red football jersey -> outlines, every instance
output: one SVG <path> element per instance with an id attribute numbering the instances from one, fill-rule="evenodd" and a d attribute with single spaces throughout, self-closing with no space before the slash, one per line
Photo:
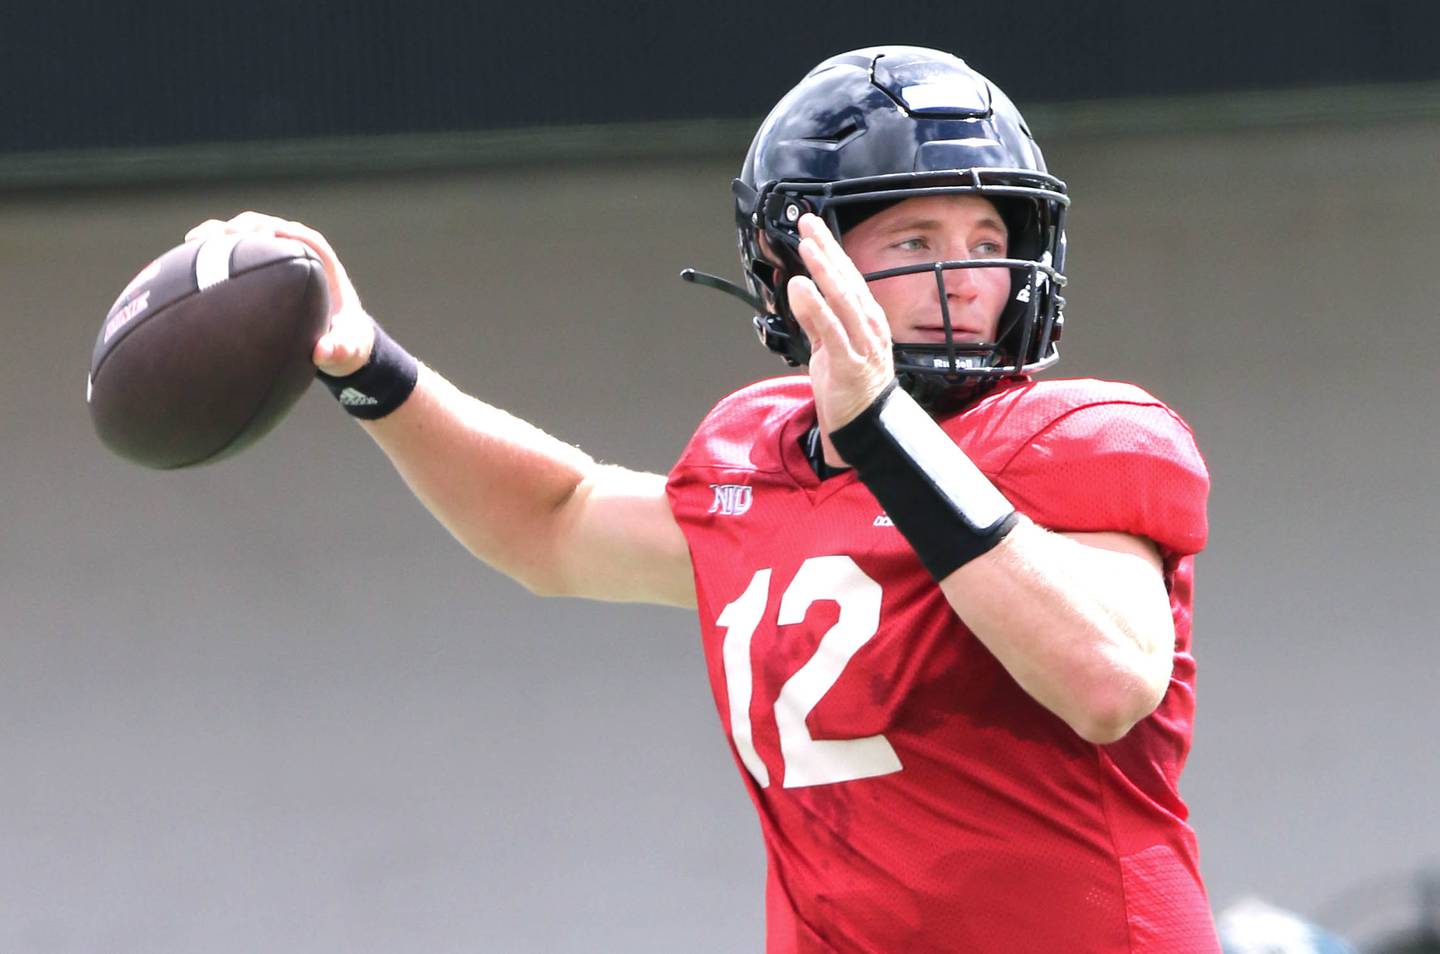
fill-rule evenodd
<path id="1" fill-rule="evenodd" d="M 1056 531 L 1121 531 L 1149 538 L 1161 548 L 1177 631 L 1173 675 L 1160 707 L 1114 745 L 1091 745 L 1025 693 L 961 621 L 866 487 L 849 472 L 819 481 L 800 442 L 815 418 L 809 381 L 795 376 L 757 384 L 725 399 L 706 417 L 669 477 L 669 501 L 691 547 L 707 667 L 719 712 L 760 819 L 768 858 L 767 949 L 771 952 L 1068 952 L 1215 952 L 1219 950 L 1177 781 L 1190 746 L 1195 669 L 1190 650 L 1192 558 L 1205 545 L 1208 474 L 1187 425 L 1161 402 L 1133 386 L 1094 381 L 1008 382 L 941 425 L 1019 510 Z"/>

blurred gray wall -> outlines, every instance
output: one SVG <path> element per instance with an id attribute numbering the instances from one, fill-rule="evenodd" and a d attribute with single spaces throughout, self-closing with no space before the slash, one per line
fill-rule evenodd
<path id="1" fill-rule="evenodd" d="M 370 307 L 404 343 L 461 384 L 606 459 L 664 471 L 706 409 L 729 389 L 784 368 L 754 344 L 742 307 L 676 280 L 685 264 L 733 274 L 727 161 L 487 171 L 483 174 L 0 196 L 0 754 L 0 950 L 36 952 L 753 951 L 761 948 L 763 863 L 757 828 L 709 695 L 694 619 L 680 611 L 536 599 L 471 559 L 426 515 L 366 438 L 317 387 L 275 434 L 239 458 L 189 472 L 150 474 L 107 455 L 92 434 L 83 399 L 88 354 L 105 309 L 133 272 L 201 219 L 255 207 L 306 220 L 330 234 Z M 1340 911 L 1349 886 L 1440 859 L 1434 618 L 1440 427 L 1431 411 L 1440 341 L 1431 250 L 1440 209 L 1440 124 L 1415 124 L 1050 141 L 1049 159 L 1075 193 L 1065 374 L 1133 379 L 1173 404 L 1194 424 L 1213 471 L 1212 545 L 1198 564 L 1200 715 L 1186 786 L 1215 908 L 1251 892 L 1309 915 Z"/>

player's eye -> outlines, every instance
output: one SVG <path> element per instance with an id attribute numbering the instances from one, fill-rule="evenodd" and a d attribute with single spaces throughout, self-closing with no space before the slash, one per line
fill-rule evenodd
<path id="1" fill-rule="evenodd" d="M 1001 242 L 992 240 L 987 240 L 976 244 L 972 249 L 972 256 L 979 258 L 995 258 L 1004 257 L 1006 253 L 1005 245 Z"/>
<path id="2" fill-rule="evenodd" d="M 922 236 L 917 236 L 904 239 L 893 244 L 892 247 L 900 251 L 911 252 L 916 252 L 929 250 L 930 246 L 928 239 Z"/>

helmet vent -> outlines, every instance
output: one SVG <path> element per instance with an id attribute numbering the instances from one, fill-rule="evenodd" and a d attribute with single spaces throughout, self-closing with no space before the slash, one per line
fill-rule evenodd
<path id="1" fill-rule="evenodd" d="M 851 118 L 836 130 L 828 135 L 813 137 L 808 137 L 803 141 L 829 145 L 839 145 L 846 142 L 858 134 L 861 130 L 860 125 L 855 119 Z"/>

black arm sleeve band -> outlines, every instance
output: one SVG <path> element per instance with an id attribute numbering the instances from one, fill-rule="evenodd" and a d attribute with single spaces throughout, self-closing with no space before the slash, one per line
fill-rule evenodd
<path id="1" fill-rule="evenodd" d="M 1019 517 L 1011 504 L 925 411 L 892 382 L 868 409 L 830 435 L 837 452 L 852 466 L 937 581 L 996 546 L 1014 527 Z"/>
<path id="2" fill-rule="evenodd" d="M 316 376 L 335 396 L 350 415 L 367 420 L 380 419 L 392 412 L 404 402 L 415 388 L 418 378 L 418 361 L 390 337 L 376 323 L 374 345 L 369 359 L 363 367 L 349 375 L 337 377 L 319 371 Z"/>

